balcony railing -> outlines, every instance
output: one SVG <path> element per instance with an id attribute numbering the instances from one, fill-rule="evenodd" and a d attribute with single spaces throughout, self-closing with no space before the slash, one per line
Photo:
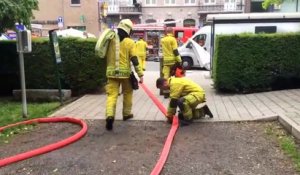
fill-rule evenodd
<path id="1" fill-rule="evenodd" d="M 201 5 L 200 4 L 198 13 L 215 13 L 224 12 L 222 13 L 229 12 L 243 12 L 244 8 L 244 5 L 240 4 L 224 4 L 222 5 Z"/>
<path id="2" fill-rule="evenodd" d="M 113 14 L 141 14 L 142 12 L 141 7 L 124 6 L 109 6 L 108 9 L 108 15 Z"/>

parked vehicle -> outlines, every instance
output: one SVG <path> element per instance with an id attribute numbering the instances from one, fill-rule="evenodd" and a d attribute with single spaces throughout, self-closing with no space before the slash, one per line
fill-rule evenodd
<path id="1" fill-rule="evenodd" d="M 184 43 L 197 32 L 199 28 L 191 27 L 173 27 L 173 33 L 176 39 L 181 43 L 178 44 L 182 45 Z"/>
<path id="2" fill-rule="evenodd" d="M 178 49 L 181 56 L 183 60 L 183 64 L 188 70 L 192 67 L 197 67 L 204 68 L 211 71 L 212 66 L 214 50 L 216 35 L 225 34 L 254 33 L 277 33 L 296 32 L 300 32 L 300 13 L 246 13 L 244 14 L 223 14 L 207 15 L 207 22 L 211 25 L 205 26 L 198 31 L 183 45 Z"/>
<path id="3" fill-rule="evenodd" d="M 159 60 L 160 56 L 159 49 L 160 51 L 160 46 L 159 41 L 160 43 L 160 38 L 164 36 L 165 27 L 163 26 L 157 26 L 155 25 L 153 26 L 145 24 L 143 25 L 136 25 L 133 27 L 132 38 L 137 41 L 139 37 L 143 37 L 147 43 L 149 47 L 148 49 L 149 53 L 148 54 L 147 59 L 152 60 Z M 199 28 L 189 27 L 172 27 L 173 31 L 173 33 L 178 42 L 178 45 L 181 45 L 185 43 L 198 29 Z"/>
<path id="4" fill-rule="evenodd" d="M 0 34 L 0 40 L 10 40 L 10 39 L 7 35 L 3 34 Z"/>

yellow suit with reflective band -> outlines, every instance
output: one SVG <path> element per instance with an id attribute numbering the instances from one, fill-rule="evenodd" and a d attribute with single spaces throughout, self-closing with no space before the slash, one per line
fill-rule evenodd
<path id="1" fill-rule="evenodd" d="M 129 77 L 131 72 L 131 67 L 130 58 L 136 56 L 135 44 L 133 40 L 129 38 L 125 38 L 120 44 L 119 57 L 119 61 L 116 60 L 116 40 L 112 39 L 110 43 L 109 48 L 107 55 L 107 68 L 106 75 L 108 79 L 106 87 L 107 98 L 106 105 L 106 117 L 115 117 L 116 106 L 120 85 L 122 86 L 123 100 L 123 116 L 127 116 L 127 115 L 131 114 L 133 89 L 132 89 Z M 134 67 L 139 77 L 143 77 L 143 73 L 140 65 Z"/>
<path id="2" fill-rule="evenodd" d="M 193 115 L 193 111 L 196 107 L 199 104 L 205 101 L 205 92 L 203 88 L 191 80 L 188 79 L 184 77 L 171 77 L 173 78 L 169 78 L 170 92 L 170 99 L 177 99 L 177 100 L 182 97 L 185 99 L 184 102 L 184 109 L 183 114 L 186 119 L 192 119 Z M 170 115 L 175 115 L 176 111 L 176 108 L 172 108 L 169 103 L 167 114 Z"/>
<path id="3" fill-rule="evenodd" d="M 167 34 L 166 36 L 161 39 L 161 44 L 163 56 L 163 72 L 162 70 L 165 79 L 168 79 L 170 76 L 170 70 L 173 65 L 177 62 L 181 62 L 181 58 L 179 55 L 177 56 L 174 55 L 174 49 L 175 51 L 178 47 L 177 42 L 173 34 Z"/>
<path id="4" fill-rule="evenodd" d="M 146 69 L 146 50 L 148 46 L 146 42 L 142 39 L 139 39 L 136 43 L 136 49 L 139 62 L 140 63 L 142 68 L 145 69 Z"/>

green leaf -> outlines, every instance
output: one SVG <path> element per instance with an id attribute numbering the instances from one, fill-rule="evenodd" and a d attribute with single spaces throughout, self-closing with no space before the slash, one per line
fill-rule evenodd
<path id="1" fill-rule="evenodd" d="M 32 10 L 38 10 L 38 0 L 1 0 L 0 3 L 0 33 L 2 33 L 8 29 L 15 29 L 15 23 L 21 23 L 27 27 L 28 28 L 30 28 L 30 23 L 31 19 L 33 16 Z"/>

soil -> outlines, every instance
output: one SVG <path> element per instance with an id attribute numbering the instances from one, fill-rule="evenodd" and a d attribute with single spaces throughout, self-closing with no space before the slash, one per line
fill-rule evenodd
<path id="1" fill-rule="evenodd" d="M 171 126 L 165 122 L 135 121 L 116 121 L 112 132 L 109 132 L 104 129 L 104 120 L 88 120 L 88 133 L 80 140 L 63 148 L 0 168 L 0 175 L 68 175 L 96 175 L 100 174 L 111 175 L 146 175 L 150 174 L 158 159 Z M 206 175 L 215 175 L 219 174 L 226 175 L 236 174 L 241 175 L 256 175 L 261 174 L 265 175 L 269 174 L 276 175 L 289 175 L 298 174 L 289 158 L 280 149 L 276 140 L 265 133 L 265 128 L 271 123 L 257 123 L 253 122 L 243 123 L 207 123 L 199 122 L 191 125 L 179 128 L 174 139 L 168 159 L 161 173 L 163 175 L 193 175 L 197 174 Z M 14 136 L 7 144 L 0 144 L 0 158 L 10 156 L 48 144 L 58 141 L 72 135 L 80 130 L 79 126 L 67 123 L 54 123 L 52 124 L 39 124 L 32 131 Z M 274 126 L 279 123 L 273 122 Z"/>

